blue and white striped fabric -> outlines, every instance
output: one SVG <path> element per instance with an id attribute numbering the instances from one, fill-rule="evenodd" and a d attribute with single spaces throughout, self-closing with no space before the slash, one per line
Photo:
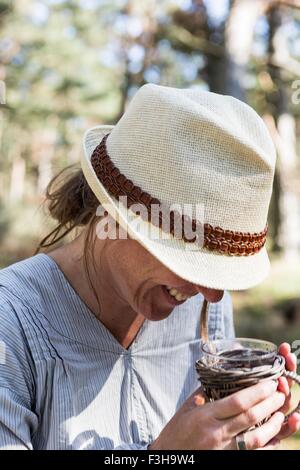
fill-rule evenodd
<path id="1" fill-rule="evenodd" d="M 145 321 L 134 342 L 128 350 L 124 349 L 104 326 L 95 317 L 76 293 L 52 258 L 43 253 L 0 270 L 0 449 L 143 449 L 154 440 L 182 403 L 199 385 L 193 365 L 199 356 L 199 317 L 202 299 L 199 294 L 175 309 L 167 319 L 157 322 Z M 209 331 L 212 338 L 233 337 L 232 309 L 230 297 L 227 293 L 222 301 L 212 306 L 209 325 Z"/>

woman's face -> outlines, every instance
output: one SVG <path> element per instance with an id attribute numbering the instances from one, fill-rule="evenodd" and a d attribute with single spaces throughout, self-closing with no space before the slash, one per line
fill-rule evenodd
<path id="1" fill-rule="evenodd" d="M 170 271 L 163 265 L 140 244 L 137 241 L 130 239 L 124 240 L 114 240 L 109 242 L 102 251 L 101 258 L 102 267 L 107 276 L 107 285 L 112 286 L 114 291 L 111 295 L 116 295 L 123 304 L 129 304 L 132 309 L 137 313 L 141 314 L 146 318 L 150 320 L 161 320 L 169 316 L 175 307 L 183 303 L 190 297 L 201 292 L 207 300 L 211 302 L 217 302 L 222 299 L 224 291 L 216 290 L 203 287 L 192 284 L 182 279 Z"/>

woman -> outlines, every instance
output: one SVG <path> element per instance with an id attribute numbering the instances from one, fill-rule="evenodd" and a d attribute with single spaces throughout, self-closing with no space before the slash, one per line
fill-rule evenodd
<path id="1" fill-rule="evenodd" d="M 195 90 L 185 90 L 146 84 L 135 95 L 117 126 L 101 126 L 88 131 L 85 137 L 82 169 L 67 177 L 64 172 L 49 185 L 48 192 L 50 214 L 59 222 L 57 228 L 41 243 L 41 247 L 51 246 L 74 228 L 84 227 L 73 241 L 2 270 L 0 276 L 2 361 L 0 367 L 0 447 L 6 449 L 236 449 L 237 439 L 248 449 L 274 449 L 280 440 L 299 429 L 299 416 L 295 413 L 285 425 L 283 412 L 289 405 L 289 388 L 285 378 L 256 385 L 217 402 L 205 404 L 197 382 L 194 365 L 200 354 L 199 312 L 204 299 L 210 302 L 209 338 L 232 337 L 233 333 L 230 298 L 227 289 L 245 289 L 261 281 L 268 272 L 268 257 L 265 249 L 266 221 L 275 164 L 274 149 L 263 123 L 252 109 L 233 98 Z M 281 351 L 290 370 L 295 370 L 295 359 L 287 344 L 282 344 Z M 268 422 L 250 432 L 246 430 L 272 414 Z"/>

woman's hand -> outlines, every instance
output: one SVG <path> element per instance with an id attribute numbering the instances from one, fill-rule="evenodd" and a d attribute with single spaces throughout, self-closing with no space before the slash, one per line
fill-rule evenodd
<path id="1" fill-rule="evenodd" d="M 279 434 L 276 437 L 277 440 L 281 440 L 286 438 L 290 436 L 296 432 L 300 430 L 300 413 L 293 413 L 289 418 L 287 423 L 283 424 Z M 278 390 L 284 393 L 286 397 L 285 403 L 280 411 L 286 413 L 290 410 L 292 402 L 290 390 L 293 384 L 293 380 L 280 377 L 278 383 Z M 287 343 L 282 343 L 279 348 L 279 353 L 285 358 L 286 366 L 287 370 L 295 372 L 297 368 L 297 362 L 296 357 L 291 351 L 290 345 Z"/>
<path id="2" fill-rule="evenodd" d="M 281 432 L 285 414 L 278 410 L 282 408 L 285 402 L 286 395 L 277 389 L 278 384 L 270 380 L 242 390 L 215 402 L 205 404 L 200 388 L 187 400 L 169 422 L 155 441 L 149 446 L 149 450 L 186 450 L 190 449 L 197 450 L 208 449 L 217 450 L 236 450 L 235 436 L 244 432 L 244 437 L 247 449 L 251 450 L 258 449 L 263 449 L 267 450 L 276 448 L 278 441 L 276 437 Z M 245 431 L 271 415 L 273 415 L 266 423 L 250 431 Z"/>

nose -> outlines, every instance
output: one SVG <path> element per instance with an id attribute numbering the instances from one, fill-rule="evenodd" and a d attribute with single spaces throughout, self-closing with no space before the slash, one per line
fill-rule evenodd
<path id="1" fill-rule="evenodd" d="M 208 302 L 214 303 L 218 302 L 223 298 L 224 292 L 223 290 L 219 290 L 208 288 L 201 286 L 195 286 L 199 293 L 201 293 Z"/>

